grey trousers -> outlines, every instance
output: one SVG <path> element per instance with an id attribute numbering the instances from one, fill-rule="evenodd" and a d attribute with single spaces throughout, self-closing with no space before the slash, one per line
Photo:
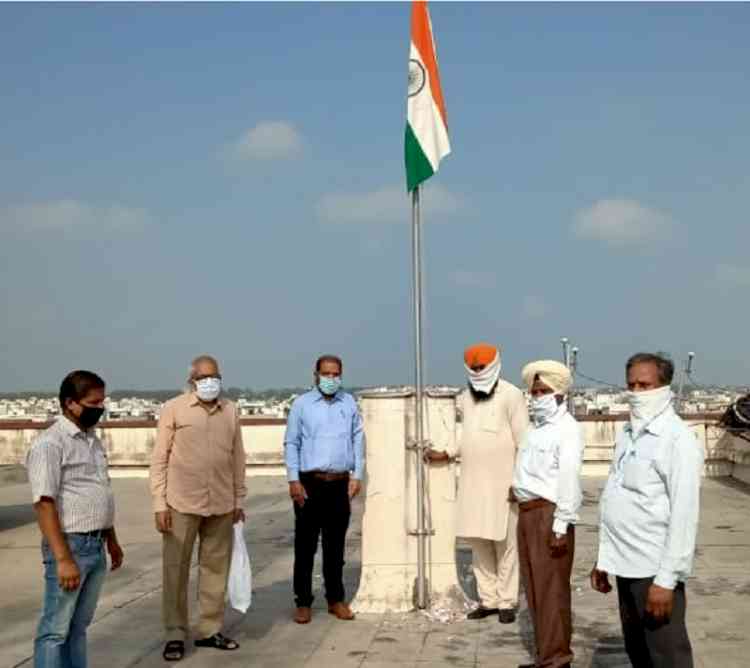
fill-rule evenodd
<path id="1" fill-rule="evenodd" d="M 664 623 L 656 624 L 645 612 L 648 589 L 653 581 L 653 577 L 633 579 L 617 577 L 617 586 L 621 620 L 627 655 L 634 668 L 693 668 L 692 650 L 685 623 L 686 601 L 684 583 L 679 583 L 674 591 L 673 609 L 670 619 Z"/>

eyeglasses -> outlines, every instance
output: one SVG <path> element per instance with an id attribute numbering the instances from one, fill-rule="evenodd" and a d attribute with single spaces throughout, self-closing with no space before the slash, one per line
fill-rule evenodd
<path id="1" fill-rule="evenodd" d="M 215 378 L 221 380 L 222 378 L 221 374 L 201 374 L 193 377 L 193 381 L 197 381 L 210 378 Z"/>

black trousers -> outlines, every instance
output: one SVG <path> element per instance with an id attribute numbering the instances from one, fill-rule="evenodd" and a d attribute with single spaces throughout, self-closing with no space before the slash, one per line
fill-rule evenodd
<path id="1" fill-rule="evenodd" d="M 645 612 L 648 590 L 653 581 L 653 577 L 634 579 L 617 577 L 617 586 L 621 620 L 627 655 L 634 668 L 693 668 L 692 650 L 685 623 L 686 601 L 684 583 L 679 583 L 675 589 L 672 614 L 668 621 L 657 624 Z"/>
<path id="2" fill-rule="evenodd" d="M 300 481 L 308 494 L 303 508 L 294 503 L 295 519 L 295 539 L 294 590 L 297 607 L 310 607 L 314 599 L 312 591 L 312 575 L 319 539 L 322 533 L 323 575 L 327 600 L 330 604 L 343 601 L 345 596 L 343 576 L 345 541 L 351 514 L 348 492 L 348 480 L 325 481 L 301 474 Z"/>

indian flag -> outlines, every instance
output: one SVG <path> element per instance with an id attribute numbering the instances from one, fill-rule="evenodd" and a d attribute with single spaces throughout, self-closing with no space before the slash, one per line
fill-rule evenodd
<path id="1" fill-rule="evenodd" d="M 421 183 L 437 172 L 441 159 L 451 152 L 447 129 L 447 116 L 441 88 L 431 22 L 426 1 L 415 0 L 412 8 L 407 120 L 405 143 L 405 154 L 407 181 L 407 189 L 411 192 Z"/>

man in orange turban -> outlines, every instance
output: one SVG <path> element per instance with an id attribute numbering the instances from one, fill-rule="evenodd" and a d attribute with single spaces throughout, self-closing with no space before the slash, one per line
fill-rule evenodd
<path id="1" fill-rule="evenodd" d="M 528 426 L 528 412 L 523 393 L 513 385 L 500 378 L 501 363 L 500 348 L 486 343 L 480 343 L 466 349 L 463 357 L 469 386 L 458 399 L 463 415 L 462 436 L 455 453 L 430 453 L 430 458 L 437 461 L 461 454 L 461 473 L 457 504 L 457 536 L 465 538 L 472 548 L 474 570 L 480 601 L 479 607 L 467 615 L 470 619 L 480 619 L 496 614 L 501 624 L 515 621 L 519 589 L 519 567 L 516 546 L 517 511 L 508 501 L 508 490 L 511 484 L 516 452 Z"/>
<path id="2" fill-rule="evenodd" d="M 464 361 L 466 366 L 471 369 L 480 366 L 485 366 L 490 365 L 496 358 L 500 358 L 498 348 L 490 344 L 484 343 L 478 343 L 478 344 L 467 347 L 464 353 Z"/>

